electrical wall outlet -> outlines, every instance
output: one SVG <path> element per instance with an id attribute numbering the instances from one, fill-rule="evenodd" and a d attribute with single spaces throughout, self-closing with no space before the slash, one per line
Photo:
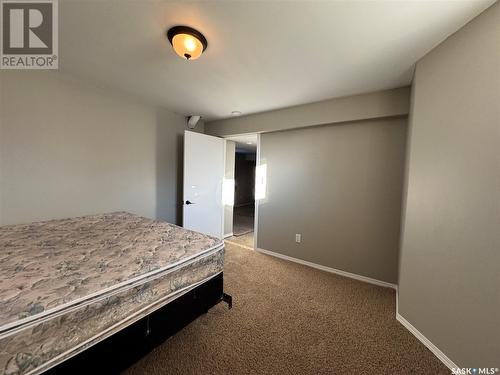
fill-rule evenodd
<path id="1" fill-rule="evenodd" d="M 301 243 L 301 234 L 296 234 L 295 237 L 295 242 L 297 243 Z"/>

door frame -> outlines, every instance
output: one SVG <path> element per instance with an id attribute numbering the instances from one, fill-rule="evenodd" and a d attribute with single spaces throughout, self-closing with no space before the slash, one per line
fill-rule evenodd
<path id="1" fill-rule="evenodd" d="M 261 149 L 261 133 L 240 133 L 238 134 L 233 134 L 225 135 L 222 137 L 225 141 L 224 146 L 224 162 L 226 162 L 227 148 L 227 138 L 232 137 L 244 135 L 256 135 L 257 139 L 256 144 L 257 148 L 256 149 L 256 162 L 255 169 L 261 164 L 261 155 L 260 157 Z M 254 232 L 253 250 L 257 250 L 258 228 L 258 224 L 259 200 L 255 200 L 255 190 L 257 179 L 254 182 L 254 229 L 253 234 Z M 223 225 L 225 220 L 225 212 L 223 212 Z M 234 212 L 234 205 L 233 207 L 233 214 Z"/>
<path id="2" fill-rule="evenodd" d="M 222 199 L 221 203 L 222 209 L 222 226 L 221 240 L 225 240 L 223 239 L 230 237 L 225 235 L 225 214 L 224 193 L 224 184 L 226 167 L 227 157 L 227 141 L 224 137 L 223 139 L 224 143 L 223 150 L 224 170 L 222 185 L 221 190 L 222 188 Z"/>
<path id="3" fill-rule="evenodd" d="M 255 199 L 255 195 L 254 197 L 254 240 L 253 249 L 257 251 L 258 228 L 258 224 L 259 204 L 260 200 Z M 261 158 L 261 134 L 257 132 L 257 139 L 256 162 L 256 171 L 258 166 L 260 166 Z M 255 178 L 254 194 L 255 194 L 257 181 Z"/>

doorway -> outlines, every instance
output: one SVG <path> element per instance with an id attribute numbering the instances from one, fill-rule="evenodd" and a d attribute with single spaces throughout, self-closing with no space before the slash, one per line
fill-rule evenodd
<path id="1" fill-rule="evenodd" d="M 257 134 L 250 134 L 226 138 L 226 179 L 233 171 L 234 189 L 234 197 L 233 206 L 226 210 L 225 218 L 228 235 L 226 235 L 228 242 L 233 242 L 239 245 L 253 249 L 255 238 L 255 213 L 256 209 L 255 200 L 255 178 L 257 159 L 257 153 L 258 139 Z"/>

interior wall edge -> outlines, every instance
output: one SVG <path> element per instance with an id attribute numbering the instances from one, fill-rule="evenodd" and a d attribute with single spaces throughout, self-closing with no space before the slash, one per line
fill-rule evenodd
<path id="1" fill-rule="evenodd" d="M 402 114 L 398 115 L 393 115 L 380 117 L 363 119 L 359 120 L 351 120 L 339 122 L 329 123 L 322 123 L 314 125 L 298 127 L 296 128 L 287 129 L 271 131 L 266 131 L 257 134 L 280 133 L 285 133 L 289 131 L 302 130 L 314 128 L 318 128 L 332 126 L 344 126 L 352 124 L 353 125 L 367 123 L 369 123 L 375 120 L 380 121 L 389 120 L 395 120 L 399 119 L 408 120 L 409 116 L 408 114 Z M 407 124 L 403 125 L 407 127 Z"/>
<path id="2" fill-rule="evenodd" d="M 212 121 L 205 124 L 205 134 L 217 136 L 226 136 L 238 134 L 257 133 L 295 129 L 321 125 L 382 118 L 396 116 L 406 116 L 409 112 L 410 85 L 398 88 L 332 99 L 324 101 L 306 104 L 228 119 Z"/>
<path id="3" fill-rule="evenodd" d="M 404 170 L 403 185 L 403 193 L 401 201 L 401 216 L 399 236 L 398 261 L 398 276 L 397 280 L 398 286 L 400 280 L 401 258 L 401 251 L 403 247 L 403 238 L 405 222 L 408 190 L 409 177 L 410 157 L 411 153 L 412 119 L 414 103 L 415 91 L 415 86 L 416 84 L 415 79 L 416 65 L 413 74 L 410 96 L 410 106 L 409 113 L 407 117 L 407 132 L 405 152 Z"/>
<path id="4" fill-rule="evenodd" d="M 396 295 L 395 293 L 396 302 L 395 300 L 396 308 L 395 319 L 401 324 L 421 342 L 425 346 L 446 366 L 451 370 L 458 367 L 455 363 L 436 346 L 426 337 L 419 331 L 405 318 L 399 313 L 399 286 L 396 286 Z"/>
<path id="5" fill-rule="evenodd" d="M 495 313 L 500 305 L 498 290 L 499 273 L 498 268 L 500 238 L 498 230 L 500 207 L 499 203 L 500 161 L 498 130 L 500 115 L 497 104 L 500 92 L 499 68 L 500 60 L 500 3 L 496 3 L 448 38 L 417 62 L 413 79 L 408 131 L 407 156 L 405 178 L 405 196 L 402 209 L 402 233 L 400 242 L 398 319 L 440 359 L 449 367 L 498 367 L 500 355 L 499 315 Z"/>

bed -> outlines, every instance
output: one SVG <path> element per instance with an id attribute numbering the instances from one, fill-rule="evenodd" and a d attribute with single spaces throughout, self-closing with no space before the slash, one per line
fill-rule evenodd
<path id="1" fill-rule="evenodd" d="M 201 285 L 223 274 L 224 246 L 221 240 L 166 223 L 123 212 L 115 213 L 0 227 L 0 374 L 38 374 L 51 368 L 121 330 Z"/>

